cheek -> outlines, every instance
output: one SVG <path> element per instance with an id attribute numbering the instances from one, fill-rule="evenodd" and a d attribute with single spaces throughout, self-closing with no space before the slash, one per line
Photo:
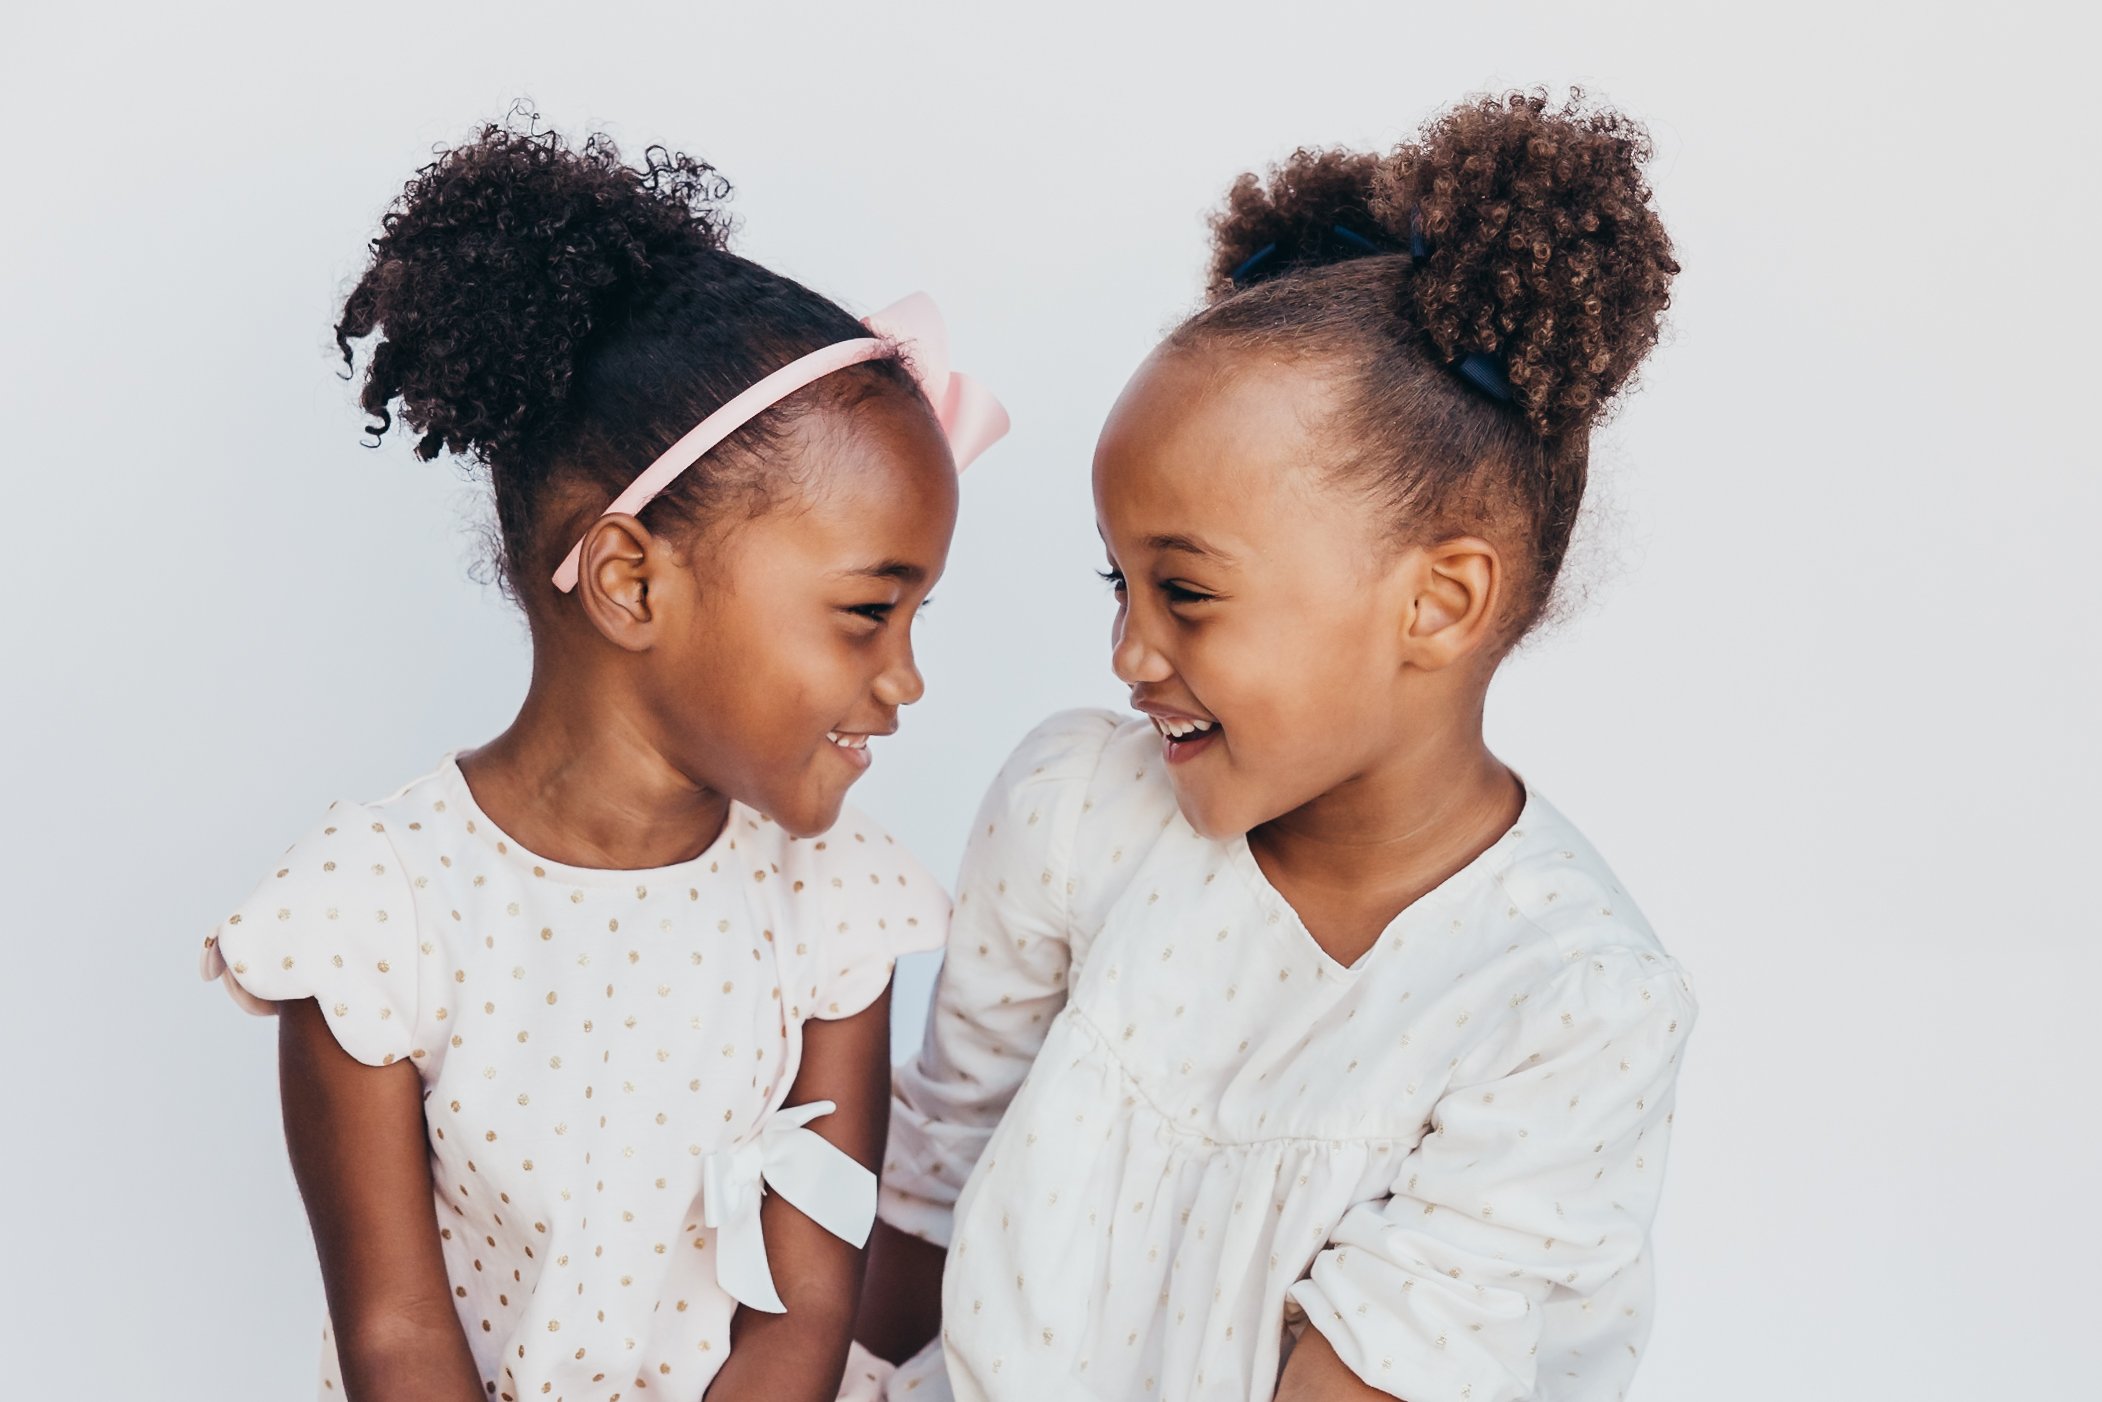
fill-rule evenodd
<path id="1" fill-rule="evenodd" d="M 784 629 L 767 639 L 762 661 L 740 684 L 748 694 L 742 702 L 760 724 L 780 736 L 784 743 L 803 744 L 846 720 L 863 685 L 858 650 L 833 627 L 807 629 L 793 636 Z"/>
<path id="2" fill-rule="evenodd" d="M 675 660 L 675 684 L 686 723 L 704 730 L 703 741 L 728 744 L 764 762 L 780 762 L 809 747 L 808 740 L 839 720 L 837 715 L 819 715 L 840 691 L 841 657 L 848 650 L 828 618 L 787 617 L 777 609 L 724 609 L 701 622 Z"/>
<path id="3" fill-rule="evenodd" d="M 1243 741 L 1238 749 L 1274 752 L 1323 748 L 1385 702 L 1381 660 L 1366 643 L 1369 620 L 1333 618 L 1317 624 L 1302 613 L 1281 610 L 1275 620 L 1231 638 L 1224 629 L 1214 637 L 1197 636 L 1185 653 L 1184 677 L 1198 699 Z"/>

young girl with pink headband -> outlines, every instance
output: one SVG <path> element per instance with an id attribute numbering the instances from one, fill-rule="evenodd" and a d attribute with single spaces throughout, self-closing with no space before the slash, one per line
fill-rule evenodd
<path id="1" fill-rule="evenodd" d="M 638 169 L 597 136 L 575 148 L 536 128 L 491 127 L 418 173 L 389 213 L 336 330 L 341 347 L 375 334 L 361 399 L 382 434 L 400 417 L 426 459 L 448 449 L 483 466 L 494 490 L 503 579 L 525 614 L 534 648 L 530 685 L 511 727 L 374 802 L 337 802 L 206 942 L 203 968 L 251 1012 L 277 1013 L 286 1136 L 314 1232 L 329 1309 L 320 1396 L 357 1399 L 830 1398 L 871 1395 L 886 1366 L 848 1353 L 885 1125 L 892 959 L 941 941 L 948 903 L 938 882 L 844 796 L 922 688 L 910 625 L 945 563 L 958 504 L 957 470 L 1006 429 L 998 403 L 949 367 L 940 318 L 918 297 L 862 324 L 829 300 L 728 251 L 721 179 L 705 163 L 653 149 Z"/>
<path id="2" fill-rule="evenodd" d="M 898 1074 L 863 1340 L 902 1366 L 891 1398 L 1488 1402 L 1622 1397 L 1651 1327 L 1650 1223 L 1661 1187 L 1680 1056 L 1697 1011 L 1689 984 L 1595 847 L 1483 741 L 1484 696 L 1502 661 L 1547 611 L 1585 483 L 1589 431 L 1654 343 L 1676 263 L 1641 173 L 1647 138 L 1617 113 L 1516 95 L 1461 104 L 1390 155 L 1301 150 L 1265 181 L 1243 177 L 1219 220 L 1210 299 L 1140 366 L 1108 420 L 1093 464 L 1097 514 L 1116 602 L 1112 663 L 1141 719 L 1090 711 L 1054 717 L 1021 743 L 976 820 L 924 1049 Z"/>

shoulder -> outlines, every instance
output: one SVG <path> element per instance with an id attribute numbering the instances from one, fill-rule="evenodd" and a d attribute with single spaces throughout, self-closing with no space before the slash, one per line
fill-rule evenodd
<path id="1" fill-rule="evenodd" d="M 928 915 L 937 921 L 947 911 L 947 897 L 941 885 L 907 845 L 898 840 L 882 822 L 850 803 L 830 829 L 814 838 L 783 838 L 787 861 L 804 873 L 800 879 L 815 882 L 820 897 L 844 919 L 842 904 L 868 912 L 904 916 Z"/>
<path id="2" fill-rule="evenodd" d="M 1689 973 L 1670 955 L 1633 898 L 1600 853 L 1564 815 L 1538 793 L 1531 793 L 1494 880 L 1497 909 L 1482 918 L 1514 931 L 1498 963 L 1504 971 L 1497 984 L 1510 994 L 1510 1014 L 1503 1028 L 1537 1055 L 1551 1045 L 1588 1047 L 1640 1029 L 1674 1041 L 1690 1030 L 1699 1009 Z M 1498 1037 L 1488 1036 L 1477 1050 L 1493 1058 Z"/>
<path id="3" fill-rule="evenodd" d="M 1625 956 L 1626 968 L 1617 960 L 1613 967 L 1623 974 L 1674 967 L 1660 939 L 1626 887 L 1594 845 L 1547 798 L 1532 792 L 1512 834 L 1512 852 L 1497 873 L 1498 884 L 1513 913 L 1570 960 L 1580 951 L 1618 950 Z"/>
<path id="4" fill-rule="evenodd" d="M 1155 834 L 1176 808 L 1154 732 L 1147 722 L 1092 708 L 1057 713 L 1030 731 L 1014 749 L 987 793 L 978 836 L 1003 819 L 1040 827 L 1055 812 L 1066 828 L 1081 826 L 1121 842 L 1125 832 Z"/>
<path id="5" fill-rule="evenodd" d="M 1099 767 L 1122 726 L 1116 713 L 1100 709 L 1075 709 L 1054 714 L 1028 731 L 1003 764 L 991 788 L 994 795 L 1049 797 L 1084 789 Z"/>
<path id="6" fill-rule="evenodd" d="M 408 781 L 382 798 L 364 801 L 340 799 L 329 804 L 324 814 L 288 847 L 255 894 L 260 895 L 274 887 L 294 894 L 351 884 L 366 876 L 385 884 L 408 879 L 407 873 L 458 831 L 467 818 L 450 804 L 444 763 Z"/>
<path id="7" fill-rule="evenodd" d="M 1137 859 L 1170 828 L 1178 811 L 1151 725 L 1104 710 L 1059 712 L 1030 731 L 1016 747 L 989 788 L 969 836 L 958 893 L 958 905 L 992 901 L 1016 918 L 1073 936 L 1083 935 L 1141 863 Z"/>
<path id="8" fill-rule="evenodd" d="M 968 868 L 988 863 L 1041 869 L 1046 884 L 1073 865 L 1079 829 L 1125 828 L 1146 807 L 1140 751 L 1149 749 L 1150 728 L 1101 709 L 1061 711 L 1038 724 L 1016 745 L 987 790 L 969 839 Z M 1172 810 L 1173 800 L 1162 776 L 1158 784 Z"/>
<path id="9" fill-rule="evenodd" d="M 1561 1077 L 1573 1111 L 1581 1094 L 1595 1111 L 1641 1102 L 1668 1087 L 1676 1077 L 1681 1051 L 1699 1016 L 1698 1002 L 1686 970 L 1652 944 L 1624 939 L 1612 926 L 1593 926 L 1583 931 L 1569 930 L 1573 942 L 1567 948 L 1537 949 L 1514 980 L 1496 982 L 1496 997 L 1507 1006 L 1456 1053 L 1450 1083 L 1455 1089 L 1478 1087 L 1516 1076 L 1532 1087 Z M 1604 1099 L 1591 1093 L 1609 1089 Z"/>
<path id="10" fill-rule="evenodd" d="M 456 783 L 462 782 L 449 754 L 437 767 L 406 782 L 385 797 L 353 805 L 370 814 L 373 821 L 380 824 L 386 838 L 404 853 L 442 843 L 455 833 L 473 833 L 473 818 L 454 801 Z"/>
<path id="11" fill-rule="evenodd" d="M 339 799 L 278 857 L 272 868 L 222 924 L 222 931 L 269 932 L 272 928 L 334 923 L 353 930 L 368 924 L 384 925 L 413 917 L 413 904 L 405 900 L 409 880 L 399 859 L 388 821 L 395 814 L 375 805 Z"/>
<path id="12" fill-rule="evenodd" d="M 310 997 L 319 1001 L 339 1041 L 358 1059 L 377 1066 L 410 1054 L 418 1006 L 416 958 L 418 949 L 415 888 L 390 830 L 401 814 L 386 801 L 374 805 L 340 800 L 283 853 L 248 895 L 205 940 L 200 971 L 205 979 L 223 979 L 233 1000 L 251 1012 L 269 1013 L 281 1002 Z"/>
<path id="13" fill-rule="evenodd" d="M 778 835 L 782 884 L 778 893 L 795 934 L 791 952 L 805 963 L 813 1012 L 824 1019 L 846 1016 L 867 1006 L 887 985 L 893 961 L 901 955 L 938 948 L 946 936 L 950 906 L 948 893 L 914 853 L 882 824 L 860 809 L 848 804 L 829 831 L 809 839 Z"/>

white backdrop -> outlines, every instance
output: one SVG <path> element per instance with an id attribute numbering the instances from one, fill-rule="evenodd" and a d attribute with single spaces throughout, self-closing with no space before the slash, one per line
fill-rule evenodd
<path id="1" fill-rule="evenodd" d="M 2095 137 L 2080 85 L 2098 35 L 2040 8 L 1769 4 L 1714 18 L 1687 4 L 1273 4 L 607 5 L 130 6 L 16 15 L 0 43 L 0 419 L 11 582 L 0 619 L 0 837 L 8 963 L 0 1376 L 10 1397 L 279 1399 L 309 1395 L 320 1287 L 277 1128 L 272 1033 L 193 975 L 201 936 L 331 797 L 373 797 L 506 723 L 526 675 L 522 629 L 493 590 L 474 583 L 476 496 L 451 468 L 366 449 L 326 331 L 382 207 L 430 150 L 529 95 L 556 125 L 694 149 L 736 181 L 746 251 L 864 309 L 924 287 L 948 309 L 961 362 L 1004 395 L 1018 428 L 970 474 L 954 563 L 920 634 L 931 691 L 857 793 L 940 871 L 952 874 L 971 807 L 1007 746 L 1051 708 L 1114 702 L 1086 472 L 1094 431 L 1128 371 L 1197 293 L 1208 209 L 1237 172 L 1309 141 L 1388 145 L 1447 100 L 1487 86 L 1579 81 L 1653 125 L 1656 191 L 1685 263 L 1667 342 L 1599 451 L 1604 492 L 1579 568 L 1592 605 L 1509 667 L 1492 701 L 1493 740 L 1601 843 L 1698 983 L 1706 1013 L 1689 1055 L 1658 1245 L 1664 1292 L 1638 1399 L 2092 1396 L 2102 1185 L 2095 1084 L 2097 687 Z M 923 1010 L 932 957 L 900 973 L 901 1046 Z"/>

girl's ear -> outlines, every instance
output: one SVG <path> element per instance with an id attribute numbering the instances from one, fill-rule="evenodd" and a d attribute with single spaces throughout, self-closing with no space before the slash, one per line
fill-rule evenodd
<path id="1" fill-rule="evenodd" d="M 630 514 L 615 513 L 599 516 L 585 532 L 580 549 L 578 577 L 574 592 L 585 616 L 603 637 L 615 646 L 631 652 L 645 652 L 655 643 L 666 591 L 676 564 L 674 552 Z"/>
<path id="2" fill-rule="evenodd" d="M 1461 536 L 1412 551 L 1410 566 L 1412 592 L 1403 622 L 1403 662 L 1427 671 L 1438 671 L 1475 654 L 1495 641 L 1504 573 L 1497 547 L 1481 537 Z"/>

